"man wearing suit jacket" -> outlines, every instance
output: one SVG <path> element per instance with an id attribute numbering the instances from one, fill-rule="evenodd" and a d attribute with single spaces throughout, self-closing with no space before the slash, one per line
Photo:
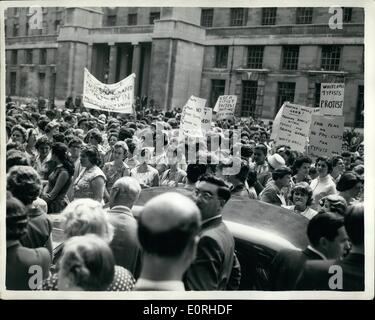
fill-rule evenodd
<path id="1" fill-rule="evenodd" d="M 136 280 L 139 276 L 141 267 L 142 254 L 140 245 L 137 238 L 137 222 L 133 215 L 131 210 L 134 204 L 138 199 L 141 191 L 141 187 L 137 180 L 131 177 L 122 177 L 115 182 L 111 190 L 109 201 L 110 210 L 108 210 L 109 219 L 114 228 L 114 236 L 110 244 L 112 250 L 117 264 L 125 268 L 131 272 Z"/>
<path id="2" fill-rule="evenodd" d="M 187 271 L 184 278 L 185 287 L 189 290 L 234 290 L 238 289 L 240 280 L 240 266 L 237 258 L 235 254 L 235 248 L 234 239 L 231 233 L 222 220 L 221 212 L 224 206 L 230 197 L 230 190 L 223 180 L 210 174 L 205 174 L 199 178 L 194 194 L 195 201 L 200 211 L 202 219 L 202 227 L 199 240 L 196 259 Z"/>
<path id="3" fill-rule="evenodd" d="M 147 202 L 138 219 L 138 238 L 143 250 L 143 262 L 141 274 L 135 286 L 135 291 L 184 291 L 185 289 L 182 280 L 184 273 L 195 258 L 197 244 L 199 240 L 198 235 L 201 224 L 201 220 L 199 210 L 192 200 L 181 194 L 177 193 L 167 192 L 153 198 Z"/>
<path id="4" fill-rule="evenodd" d="M 364 272 L 364 206 L 362 202 L 349 207 L 345 216 L 345 227 L 351 241 L 352 245 L 350 253 L 342 259 L 326 261 L 312 261 L 307 263 L 301 273 L 297 282 L 296 288 L 302 290 L 328 290 L 351 291 L 363 291 L 365 287 Z"/>
<path id="5" fill-rule="evenodd" d="M 323 261 L 323 260 L 340 258 L 344 253 L 345 249 L 349 247 L 348 238 L 344 226 L 344 221 L 342 217 L 331 213 L 322 213 L 313 217 L 309 222 L 307 229 L 307 234 L 310 245 L 302 251 L 292 250 L 283 250 L 278 253 L 271 264 L 270 271 L 271 290 L 293 290 L 299 275 L 307 260 L 316 260 Z"/>
<path id="6" fill-rule="evenodd" d="M 286 205 L 286 200 L 284 196 L 281 191 L 282 187 L 286 187 L 290 184 L 292 172 L 291 169 L 285 166 L 282 166 L 272 172 L 272 178 L 273 180 L 269 182 L 259 196 L 260 200 L 277 206 Z"/>

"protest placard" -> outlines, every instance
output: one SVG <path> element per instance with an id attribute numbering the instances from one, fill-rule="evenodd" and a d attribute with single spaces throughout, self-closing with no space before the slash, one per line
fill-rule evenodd
<path id="1" fill-rule="evenodd" d="M 345 87 L 344 83 L 322 83 L 321 85 L 320 102 L 319 106 L 320 106 L 322 116 L 323 115 L 335 115 L 339 116 L 343 115 L 344 93 L 344 87 Z"/>
<path id="2" fill-rule="evenodd" d="M 304 106 L 295 104 L 287 103 L 283 103 L 278 130 L 275 134 L 275 141 L 276 145 L 284 145 L 288 146 L 293 150 L 300 152 L 304 152 L 308 141 L 309 129 L 310 131 L 311 117 L 315 109 Z"/>
<path id="3" fill-rule="evenodd" d="M 135 74 L 132 74 L 119 82 L 112 84 L 106 84 L 102 83 L 98 80 L 85 68 L 84 75 L 83 97 L 82 100 L 83 105 L 87 108 L 120 113 L 133 113 L 134 111 L 133 105 L 134 101 L 134 84 Z"/>
<path id="4" fill-rule="evenodd" d="M 284 108 L 284 104 L 283 104 L 276 115 L 273 122 L 272 131 L 270 136 L 270 140 L 276 140 L 277 135 L 279 130 L 281 116 Z"/>
<path id="5" fill-rule="evenodd" d="M 202 129 L 202 121 L 206 100 L 195 96 L 191 96 L 183 108 L 181 116 L 180 127 L 180 136 L 182 135 L 186 136 L 199 137 L 203 136 Z"/>
<path id="6" fill-rule="evenodd" d="M 212 109 L 208 107 L 205 107 L 203 113 L 201 127 L 204 132 L 206 132 L 210 130 L 211 129 L 212 115 Z"/>
<path id="7" fill-rule="evenodd" d="M 312 116 L 310 134 L 310 139 L 308 151 L 309 155 L 315 158 L 321 156 L 325 156 L 330 157 L 341 154 L 342 150 L 343 137 L 344 125 L 344 116 L 335 116 L 331 117 L 327 116 L 313 114 Z"/>
<path id="8" fill-rule="evenodd" d="M 229 119 L 233 119 L 234 115 L 235 108 L 237 100 L 237 96 L 235 95 L 223 95 L 219 97 L 214 107 L 214 111 L 217 112 L 217 120 Z"/>

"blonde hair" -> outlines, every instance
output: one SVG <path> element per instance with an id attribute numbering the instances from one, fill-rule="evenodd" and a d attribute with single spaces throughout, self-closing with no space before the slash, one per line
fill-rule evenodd
<path id="1" fill-rule="evenodd" d="M 74 236 L 79 236 L 89 234 L 95 234 L 108 243 L 110 243 L 113 237 L 114 233 L 113 227 L 109 221 L 108 216 L 103 209 L 100 203 L 91 199 L 77 199 L 70 203 L 62 212 L 62 226 L 66 238 L 70 238 Z"/>

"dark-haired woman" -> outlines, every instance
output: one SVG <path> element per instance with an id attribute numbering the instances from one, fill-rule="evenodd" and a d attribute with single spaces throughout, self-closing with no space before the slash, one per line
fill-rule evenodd
<path id="1" fill-rule="evenodd" d="M 55 162 L 56 166 L 52 173 L 48 176 L 48 183 L 45 188 L 42 197 L 48 204 L 48 213 L 59 213 L 66 207 L 69 202 L 67 195 L 67 193 L 72 182 L 72 177 L 74 173 L 74 165 L 69 155 L 68 151 L 68 147 L 63 143 L 57 142 L 52 147 L 52 153 L 51 160 Z"/>
<path id="2" fill-rule="evenodd" d="M 87 145 L 81 152 L 80 156 L 81 166 L 84 168 L 74 182 L 74 199 L 83 198 L 90 198 L 99 202 L 102 203 L 105 188 L 106 178 L 105 174 L 103 172 L 99 167 L 101 161 L 101 157 L 97 148 L 94 146 Z"/>

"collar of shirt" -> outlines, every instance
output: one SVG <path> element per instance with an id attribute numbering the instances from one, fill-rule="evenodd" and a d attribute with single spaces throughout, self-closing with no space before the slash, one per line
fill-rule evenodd
<path id="1" fill-rule="evenodd" d="M 120 213 L 129 214 L 127 215 L 133 216 L 130 208 L 129 208 L 126 206 L 119 205 L 112 207 L 109 211 L 109 212 Z"/>
<path id="2" fill-rule="evenodd" d="M 222 217 L 222 215 L 220 214 L 215 216 L 202 221 L 202 225 L 205 224 L 206 224 L 211 221 Z"/>
<path id="3" fill-rule="evenodd" d="M 147 279 L 139 278 L 135 286 L 138 287 L 143 288 L 141 287 L 150 288 L 156 287 L 160 291 L 185 291 L 185 289 L 184 285 L 182 281 L 173 280 L 163 281 L 156 281 Z"/>
<path id="4" fill-rule="evenodd" d="M 306 247 L 318 255 L 324 260 L 328 260 L 326 256 L 311 246 L 309 245 Z"/>

